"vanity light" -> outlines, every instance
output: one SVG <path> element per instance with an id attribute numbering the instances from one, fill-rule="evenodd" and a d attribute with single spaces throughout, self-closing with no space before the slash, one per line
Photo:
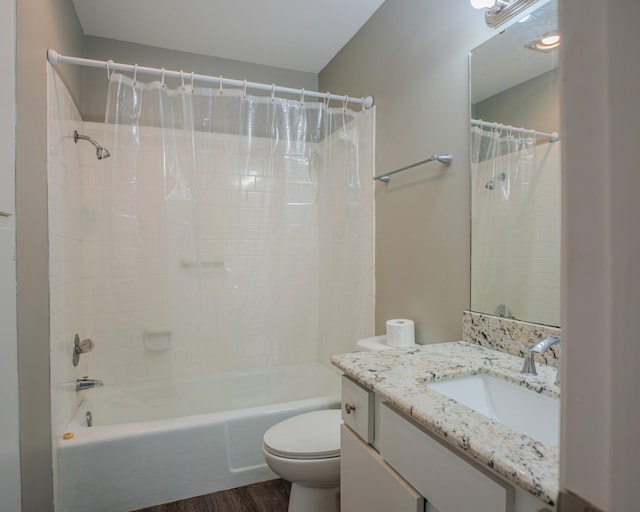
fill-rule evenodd
<path id="1" fill-rule="evenodd" d="M 485 21 L 488 26 L 495 27 L 505 22 L 518 14 L 536 2 L 538 0 L 470 0 L 471 5 L 475 8 L 485 10 Z"/>
<path id="2" fill-rule="evenodd" d="M 476 9 L 482 9 L 484 8 L 489 9 L 494 7 L 496 3 L 497 0 L 470 0 L 471 5 Z"/>

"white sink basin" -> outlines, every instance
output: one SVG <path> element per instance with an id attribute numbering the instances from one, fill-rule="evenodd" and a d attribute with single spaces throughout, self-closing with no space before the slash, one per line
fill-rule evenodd
<path id="1" fill-rule="evenodd" d="M 516 431 L 544 444 L 555 444 L 559 443 L 560 419 L 560 411 L 559 400 L 549 397 L 502 379 L 487 375 L 477 375 L 427 384 L 429 388 L 458 402 Z"/>

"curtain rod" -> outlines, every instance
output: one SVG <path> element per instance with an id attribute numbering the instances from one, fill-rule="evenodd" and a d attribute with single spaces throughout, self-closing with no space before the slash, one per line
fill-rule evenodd
<path id="1" fill-rule="evenodd" d="M 104 61 L 74 57 L 63 55 L 52 49 L 48 49 L 47 54 L 48 61 L 54 66 L 61 64 L 71 64 L 105 69 L 109 71 L 126 71 L 134 73 L 141 73 L 192 81 L 196 80 L 202 82 L 212 83 L 222 86 L 234 86 L 242 88 L 249 88 L 277 93 L 283 93 L 300 95 L 302 99 L 309 97 L 353 103 L 357 103 L 368 109 L 373 106 L 374 100 L 372 96 L 358 98 L 314 91 L 310 91 L 268 84 L 212 76 L 180 71 L 175 71 L 114 62 L 110 60 Z"/>
<path id="2" fill-rule="evenodd" d="M 560 137 L 558 132 L 546 133 L 533 130 L 528 130 L 524 128 L 518 128 L 511 126 L 498 123 L 486 122 L 481 120 L 471 119 L 471 125 L 476 126 L 488 128 L 497 128 L 506 130 L 514 133 L 527 134 L 533 134 L 537 137 L 548 138 L 550 142 L 554 142 L 559 141 Z"/>

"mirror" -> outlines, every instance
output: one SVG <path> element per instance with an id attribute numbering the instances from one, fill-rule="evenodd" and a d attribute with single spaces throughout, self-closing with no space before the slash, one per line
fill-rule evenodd
<path id="1" fill-rule="evenodd" d="M 471 230 L 472 234 L 471 307 L 473 311 L 555 326 L 560 324 L 560 164 L 561 135 L 556 141 L 559 124 L 558 49 L 557 0 L 546 1 L 470 53 L 471 147 Z"/>

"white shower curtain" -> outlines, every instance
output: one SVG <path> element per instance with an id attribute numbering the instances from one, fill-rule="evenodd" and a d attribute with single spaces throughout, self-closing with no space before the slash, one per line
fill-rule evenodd
<path id="1" fill-rule="evenodd" d="M 104 172 L 96 218 L 96 246 L 102 274 L 94 286 L 132 302 L 131 314 L 118 319 L 112 329 L 123 345 L 122 364 L 143 364 L 149 377 L 175 376 L 325 360 L 331 351 L 348 351 L 358 337 L 373 335 L 373 112 L 329 107 L 323 103 L 246 95 L 242 90 L 194 88 L 187 84 L 172 90 L 159 82 L 143 83 L 115 73 L 110 78 L 105 127 L 105 145 L 113 153 Z"/>
<path id="2" fill-rule="evenodd" d="M 525 134 L 513 134 L 507 129 L 498 128 L 489 130 L 474 126 L 471 131 L 472 244 L 472 270 L 471 307 L 474 311 L 521 318 L 523 313 L 521 305 L 525 302 L 523 281 L 527 276 L 527 248 L 531 248 L 532 234 L 528 228 L 530 223 L 525 220 L 532 213 L 531 194 L 535 185 L 532 181 L 536 136 Z"/>

